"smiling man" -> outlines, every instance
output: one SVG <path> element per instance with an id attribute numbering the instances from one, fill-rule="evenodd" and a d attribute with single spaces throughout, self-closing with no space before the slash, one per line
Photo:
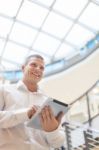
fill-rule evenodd
<path id="1" fill-rule="evenodd" d="M 15 84 L 7 85 L 2 85 L 0 88 L 0 150 L 48 150 L 52 147 L 57 148 L 63 145 L 65 137 L 64 131 L 60 130 L 61 126 L 60 123 L 63 115 L 61 112 L 58 116 L 54 116 L 52 111 L 50 107 L 46 107 L 41 111 L 40 118 L 42 129 L 43 130 L 38 130 L 34 128 L 30 128 L 26 126 L 28 122 L 43 104 L 46 101 L 47 97 L 42 92 L 39 88 L 38 85 L 39 82 L 42 78 L 44 73 L 45 63 L 43 57 L 39 55 L 32 55 L 28 57 L 27 57 L 23 65 L 22 66 L 23 75 L 22 80 Z"/>

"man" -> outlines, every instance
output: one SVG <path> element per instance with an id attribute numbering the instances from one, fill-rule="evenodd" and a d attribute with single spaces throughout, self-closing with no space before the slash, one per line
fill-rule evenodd
<path id="1" fill-rule="evenodd" d="M 49 150 L 50 148 L 51 147 L 56 148 L 61 146 L 64 142 L 65 137 L 63 132 L 60 129 L 60 123 L 63 115 L 61 112 L 58 116 L 54 116 L 52 110 L 47 106 L 41 111 L 40 118 L 42 129 L 43 130 L 38 130 L 34 128 L 31 128 L 27 127 L 27 123 L 33 116 L 38 110 L 41 105 L 46 101 L 46 97 L 40 90 L 38 86 L 38 82 L 42 79 L 44 71 L 44 59 L 39 55 L 32 55 L 27 58 L 23 66 L 22 65 L 23 76 L 22 80 L 15 84 L 9 85 L 4 85 L 0 87 L 0 150 Z"/>

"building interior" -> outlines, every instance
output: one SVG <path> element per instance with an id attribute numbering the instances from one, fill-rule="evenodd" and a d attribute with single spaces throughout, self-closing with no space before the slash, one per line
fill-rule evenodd
<path id="1" fill-rule="evenodd" d="M 63 146 L 55 150 L 99 150 L 99 68 L 98 70 L 99 62 L 99 0 L 0 0 L 0 84 L 12 84 L 17 82 L 21 79 L 22 75 L 21 67 L 24 60 L 27 56 L 35 54 L 39 54 L 44 58 L 46 65 L 44 76 L 43 80 L 39 84 L 47 96 L 60 101 L 69 105 L 69 109 L 65 115 L 65 119 L 62 124 L 64 132 L 66 133 L 66 140 Z"/>

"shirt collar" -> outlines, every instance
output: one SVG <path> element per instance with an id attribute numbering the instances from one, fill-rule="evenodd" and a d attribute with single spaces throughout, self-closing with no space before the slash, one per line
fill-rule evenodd
<path id="1" fill-rule="evenodd" d="M 23 91 L 25 91 L 30 92 L 22 80 L 20 80 L 17 84 L 17 88 Z M 33 92 L 33 93 L 37 93 L 42 94 L 42 90 L 38 87 L 37 92 Z"/>

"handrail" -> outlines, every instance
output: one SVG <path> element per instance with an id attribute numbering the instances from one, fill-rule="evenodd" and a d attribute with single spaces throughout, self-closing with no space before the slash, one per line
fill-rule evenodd
<path id="1" fill-rule="evenodd" d="M 89 131 L 93 131 L 94 132 L 99 133 L 99 131 L 90 127 L 89 128 L 88 127 Z M 87 130 L 87 132 L 88 132 L 88 131 Z"/>
<path id="2" fill-rule="evenodd" d="M 84 127 L 83 124 L 71 122 L 69 121 L 65 122 L 62 123 L 63 128 L 65 125 L 69 127 L 73 127 L 80 128 L 78 127 L 83 128 Z"/>
<path id="3" fill-rule="evenodd" d="M 99 144 L 99 142 L 96 140 L 92 138 L 88 137 L 88 139 Z"/>
<path id="4" fill-rule="evenodd" d="M 83 124 L 86 124 L 88 121 L 91 126 L 91 121 L 99 115 L 98 111 L 97 114 L 94 114 L 96 115 L 91 117 L 90 110 L 90 103 L 88 98 L 90 90 L 91 91 L 94 87 L 95 89 L 95 87 L 99 81 L 98 79 L 90 88 L 79 97 L 75 100 L 69 104 L 70 108 L 71 109 L 74 104 L 78 101 L 80 101 L 80 99 L 82 99 L 85 95 L 86 97 L 86 103 L 87 101 L 86 105 L 88 110 L 88 117 L 87 121 L 83 121 Z"/>
<path id="5" fill-rule="evenodd" d="M 91 117 L 91 121 L 92 120 L 98 117 L 99 115 L 99 113 L 95 115 L 96 116 Z M 85 122 L 82 123 L 85 124 L 89 121 L 85 121 Z"/>
<path id="6" fill-rule="evenodd" d="M 96 132 L 96 130 L 92 129 L 90 131 L 90 127 L 87 131 L 84 131 L 85 140 L 86 146 L 88 150 L 95 148 L 99 148 L 99 140 L 93 137 L 93 132 L 91 131 L 95 131 Z M 99 132 L 99 131 L 97 131 L 98 134 Z M 91 132 L 92 132 L 92 133 L 91 134 Z"/>
<path id="7" fill-rule="evenodd" d="M 99 138 L 98 140 L 99 136 L 98 138 L 99 132 L 99 130 L 94 129 L 91 127 L 86 127 L 82 124 L 71 122 L 66 121 L 68 122 L 63 122 L 62 126 L 65 128 L 66 128 L 65 131 L 67 135 L 66 139 L 67 140 L 66 144 L 67 143 L 69 142 L 68 146 L 67 145 L 66 150 L 72 150 L 70 149 L 75 150 L 93 150 L 93 148 L 99 148 Z M 75 140 L 76 138 L 76 144 L 78 145 L 77 147 L 73 147 L 72 142 L 72 134 L 71 134 L 73 130 L 72 131 L 71 127 L 75 127 L 75 131 L 77 128 L 80 128 L 81 133 L 85 139 L 83 144 L 79 145 L 79 143 L 77 143 L 77 138 L 79 138 L 77 134 L 76 137 L 73 139 Z M 71 136 L 69 138 L 68 140 L 67 137 L 70 135 L 68 134 L 69 132 Z M 96 136 L 97 135 L 96 139 L 94 136 L 93 138 L 94 132 Z M 69 144 L 71 144 L 71 147 L 69 147 L 68 148 Z M 71 138 L 71 141 L 70 139 Z"/>
<path id="8" fill-rule="evenodd" d="M 98 79 L 90 88 L 79 97 L 69 104 L 71 105 L 78 101 L 79 100 L 92 90 L 97 84 L 99 81 Z"/>

